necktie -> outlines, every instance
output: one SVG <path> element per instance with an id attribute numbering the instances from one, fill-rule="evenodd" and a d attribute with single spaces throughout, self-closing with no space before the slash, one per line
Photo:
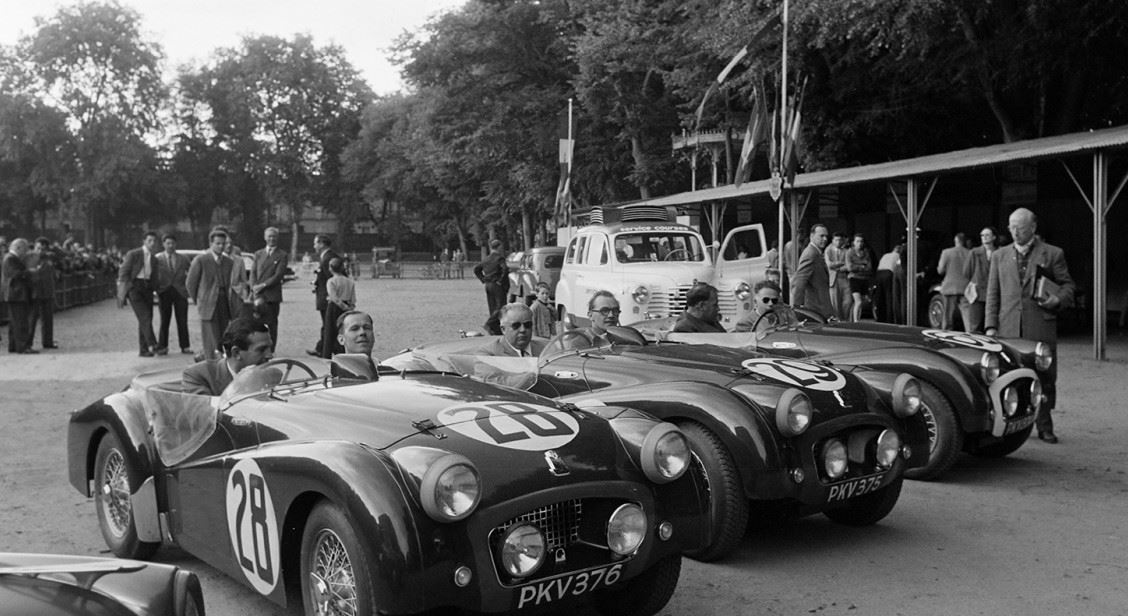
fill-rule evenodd
<path id="1" fill-rule="evenodd" d="M 143 251 L 144 260 L 141 278 L 147 279 L 147 280 L 151 278 L 151 261 L 152 255 L 147 251 Z"/>

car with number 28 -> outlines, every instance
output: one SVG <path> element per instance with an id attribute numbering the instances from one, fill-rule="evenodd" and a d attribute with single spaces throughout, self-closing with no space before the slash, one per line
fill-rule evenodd
<path id="1" fill-rule="evenodd" d="M 221 397 L 181 392 L 179 369 L 138 375 L 130 386 L 71 414 L 68 433 L 69 478 L 75 488 L 94 499 L 98 523 L 109 548 L 120 557 L 147 559 L 162 542 L 173 543 L 280 605 L 302 604 L 305 614 L 404 614 L 444 608 L 495 613 L 587 600 L 605 614 L 652 614 L 665 605 L 677 585 L 683 541 L 692 540 L 704 504 L 687 469 L 691 461 L 687 441 L 677 427 L 630 408 L 584 408 L 446 373 L 374 373 L 365 355 L 336 357 L 330 366 L 281 359 L 241 371 Z"/>

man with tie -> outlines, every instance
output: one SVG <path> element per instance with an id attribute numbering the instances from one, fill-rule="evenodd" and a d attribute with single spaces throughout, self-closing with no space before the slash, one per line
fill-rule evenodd
<path id="1" fill-rule="evenodd" d="M 186 282 L 189 297 L 195 301 L 201 321 L 204 359 L 213 359 L 217 357 L 221 340 L 231 318 L 230 305 L 228 300 L 234 262 L 223 253 L 228 237 L 224 230 L 218 228 L 212 230 L 209 236 L 209 251 L 197 256 L 190 266 Z"/>
<path id="2" fill-rule="evenodd" d="M 156 290 L 158 266 L 156 255 L 158 236 L 154 231 L 145 232 L 142 246 L 131 250 L 126 253 L 118 273 L 118 286 L 128 299 L 136 318 L 138 326 L 139 355 L 143 357 L 153 357 L 157 346 L 157 341 L 152 324 L 153 310 L 153 295 Z"/>
<path id="3" fill-rule="evenodd" d="M 501 336 L 481 349 L 479 353 L 483 355 L 502 356 L 538 357 L 543 350 L 545 345 L 544 341 L 533 339 L 533 316 L 529 307 L 519 302 L 503 305 L 500 315 Z"/>
<path id="4" fill-rule="evenodd" d="M 157 296 L 158 294 L 160 322 L 156 355 L 164 355 L 168 353 L 169 332 L 172 318 L 175 314 L 179 345 L 182 353 L 191 354 L 188 326 L 188 293 L 186 282 L 189 266 L 189 260 L 176 252 L 177 238 L 171 234 L 166 234 L 161 238 L 164 250 L 157 255 L 158 273 Z"/>
<path id="5" fill-rule="evenodd" d="M 277 247 L 279 231 L 276 227 L 268 227 L 264 232 L 265 247 L 255 252 L 253 269 L 251 273 L 251 287 L 255 311 L 267 325 L 271 333 L 273 348 L 276 348 L 279 339 L 278 320 L 282 298 L 282 286 L 288 261 L 287 253 Z"/>

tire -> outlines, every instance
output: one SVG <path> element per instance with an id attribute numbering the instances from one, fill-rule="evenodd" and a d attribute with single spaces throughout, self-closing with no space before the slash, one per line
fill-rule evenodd
<path id="1" fill-rule="evenodd" d="M 681 555 L 672 555 L 664 558 L 656 563 L 648 570 L 620 586 L 601 591 L 592 598 L 597 612 L 606 616 L 651 616 L 665 607 L 675 590 L 680 576 Z"/>
<path id="2" fill-rule="evenodd" d="M 176 616 L 203 616 L 205 612 L 201 586 L 197 576 L 185 570 L 180 570 L 175 573 L 173 598 L 174 604 L 172 613 Z"/>
<path id="3" fill-rule="evenodd" d="M 116 435 L 109 433 L 100 441 L 95 460 L 94 473 L 95 490 L 94 499 L 100 529 L 105 542 L 116 557 L 140 560 L 148 560 L 160 546 L 160 542 L 144 542 L 139 539 L 135 523 L 130 496 L 141 483 L 139 472 L 131 466 L 125 451 Z"/>
<path id="4" fill-rule="evenodd" d="M 868 526 L 876 523 L 887 516 L 897 503 L 903 484 L 903 478 L 900 477 L 885 487 L 871 493 L 850 500 L 845 506 L 825 511 L 825 515 L 834 522 L 849 526 Z"/>
<path id="5" fill-rule="evenodd" d="M 749 504 L 744 494 L 741 480 L 732 457 L 718 437 L 702 425 L 690 421 L 678 425 L 689 442 L 694 455 L 694 463 L 691 469 L 699 474 L 708 492 L 708 539 L 703 547 L 685 551 L 686 556 L 704 562 L 717 560 L 727 555 L 739 546 L 748 524 Z"/>
<path id="6" fill-rule="evenodd" d="M 302 599 L 305 615 L 329 614 L 344 616 L 373 616 L 377 613 L 373 582 L 374 562 L 344 512 L 338 506 L 323 500 L 313 508 L 303 531 L 300 568 Z M 317 608 L 326 602 L 332 602 L 328 610 Z"/>
<path id="7" fill-rule="evenodd" d="M 928 460 L 925 465 L 906 470 L 905 477 L 918 480 L 929 480 L 936 479 L 950 468 L 961 451 L 963 443 L 963 432 L 950 404 L 936 388 L 927 382 L 921 381 L 922 395 L 922 404 L 918 416 L 925 422 L 928 433 L 930 447 Z"/>
<path id="8" fill-rule="evenodd" d="M 944 322 L 944 311 L 945 309 L 943 296 L 937 293 L 932 295 L 929 301 L 927 311 L 927 316 L 930 327 L 934 329 L 942 329 Z"/>
<path id="9" fill-rule="evenodd" d="M 989 444 L 977 447 L 969 452 L 976 456 L 991 458 L 1002 458 L 1012 453 L 1020 448 L 1026 441 L 1032 432 L 1034 426 L 1032 426 L 1003 437 Z"/>

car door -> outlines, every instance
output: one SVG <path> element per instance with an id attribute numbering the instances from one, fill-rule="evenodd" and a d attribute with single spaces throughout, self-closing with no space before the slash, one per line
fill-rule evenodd
<path id="1" fill-rule="evenodd" d="M 726 282 L 730 282 L 736 279 L 752 284 L 765 278 L 769 260 L 763 224 L 757 223 L 735 228 L 728 232 L 718 255 L 715 272 L 716 286 L 720 287 Z M 723 286 L 732 286 L 730 283 Z"/>

